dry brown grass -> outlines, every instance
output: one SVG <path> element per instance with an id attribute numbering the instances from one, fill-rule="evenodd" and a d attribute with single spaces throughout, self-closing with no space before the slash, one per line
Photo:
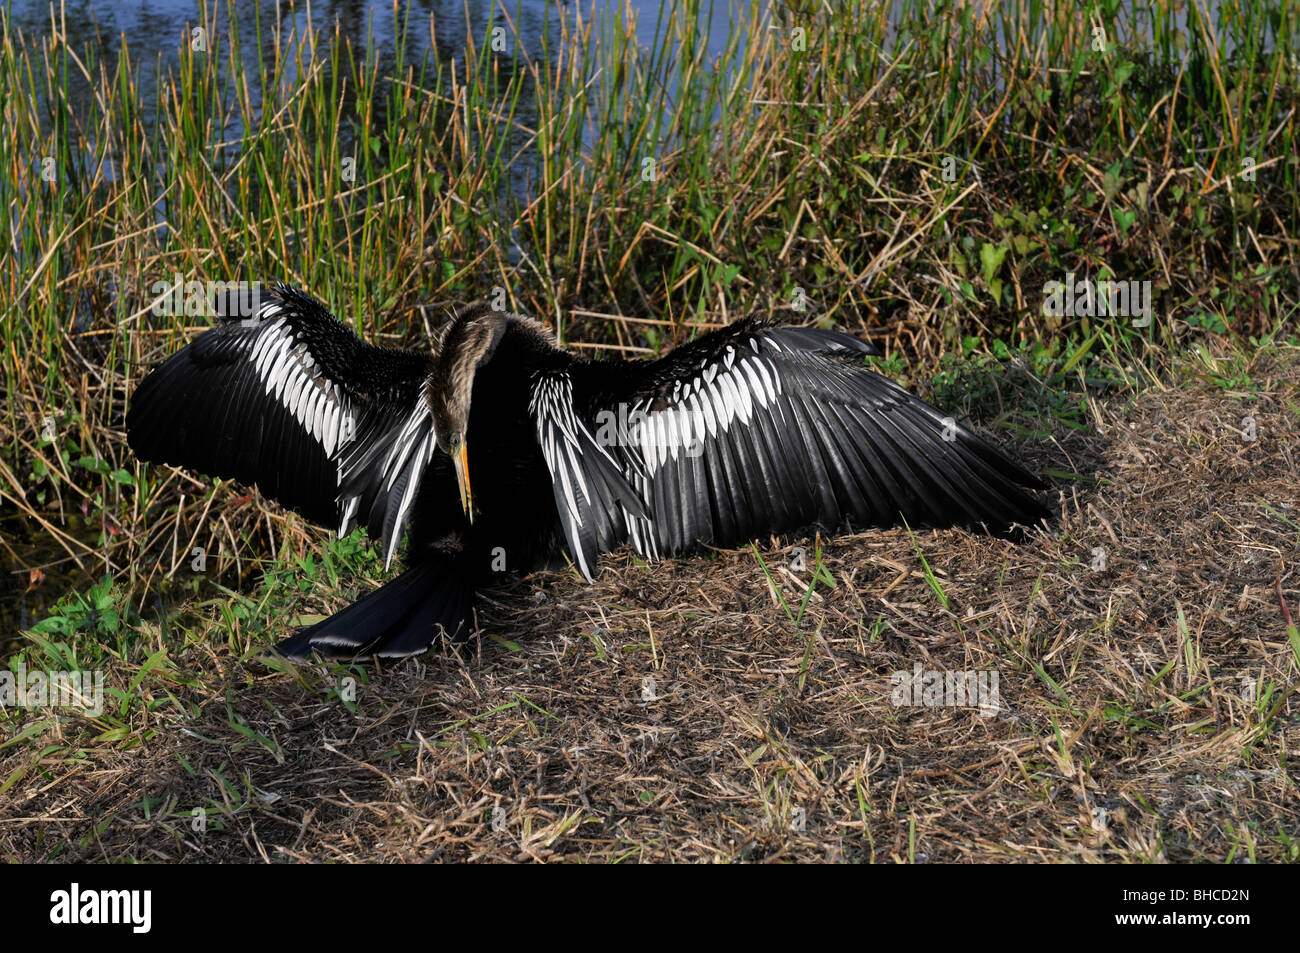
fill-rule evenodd
<path id="1" fill-rule="evenodd" d="M 817 587 L 799 628 L 790 623 L 751 550 L 645 567 L 616 557 L 591 587 L 562 574 L 538 573 L 484 599 L 480 643 L 376 671 L 269 670 L 254 653 L 230 652 L 216 608 L 203 608 L 208 628 L 174 656 L 173 705 L 150 678 L 130 746 L 91 740 L 82 723 L 29 712 L 36 736 L 0 750 L 0 781 L 17 776 L 0 809 L 0 856 L 14 859 L 236 861 L 596 860 L 1155 861 L 1295 860 L 1300 831 L 1294 751 L 1300 746 L 1300 708 L 1294 695 L 1300 648 L 1288 643 L 1286 612 L 1298 613 L 1296 436 L 1300 429 L 1300 357 L 1285 350 L 1248 368 L 1258 392 L 1236 393 L 1195 374 L 1127 401 L 1093 402 L 1094 434 L 1063 429 L 1030 463 L 1096 473 L 1103 481 L 1060 489 L 1060 520 L 1019 544 L 960 531 L 872 532 L 822 541 L 835 588 Z M 918 663 L 928 670 L 997 672 L 1001 709 L 895 707 L 889 677 Z M 810 574 L 790 569 L 792 545 L 769 542 L 757 550 L 796 611 Z M 339 702 L 339 678 L 357 678 L 355 705 Z M 125 688 L 140 667 L 133 661 L 108 676 Z M 918 552 L 933 569 L 949 606 L 929 586 Z M 207 809 L 207 833 L 193 830 L 192 808 Z M 1256 440 L 1241 435 L 1247 413 L 1256 420 Z M 1093 569 L 1094 548 L 1105 549 L 1105 569 Z"/>

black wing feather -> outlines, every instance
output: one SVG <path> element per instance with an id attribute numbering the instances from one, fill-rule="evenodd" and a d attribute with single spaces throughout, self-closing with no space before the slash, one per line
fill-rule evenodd
<path id="1" fill-rule="evenodd" d="M 317 300 L 296 289 L 278 285 L 252 317 L 224 321 L 195 339 L 149 374 L 133 392 L 126 420 L 129 445 L 142 460 L 175 465 L 256 486 L 265 495 L 311 519 L 347 531 L 355 513 L 363 514 L 373 536 L 382 538 L 390 559 L 435 441 L 422 394 L 429 363 L 426 354 L 365 345 Z"/>
<path id="2" fill-rule="evenodd" d="M 1039 480 L 943 413 L 861 364 L 872 346 L 839 332 L 807 328 L 768 328 L 750 320 L 704 337 L 631 374 L 622 365 L 616 375 L 596 364 L 575 364 L 565 372 L 567 411 L 577 419 L 622 405 L 648 409 L 641 437 L 616 448 L 602 448 L 602 458 L 619 460 L 626 480 L 591 482 L 592 497 L 570 506 L 555 462 L 566 455 L 547 453 L 562 523 L 571 548 L 581 549 L 583 567 L 592 565 L 594 542 L 606 550 L 606 530 L 625 503 L 608 489 L 638 490 L 647 512 L 641 521 L 624 511 L 624 532 L 614 535 L 615 544 L 628 539 L 649 558 L 686 552 L 702 544 L 733 545 L 763 533 L 780 533 L 812 525 L 888 525 L 903 517 L 912 525 L 981 525 L 997 530 L 1035 522 L 1049 513 L 1026 489 L 1043 486 Z M 705 434 L 700 453 L 686 452 L 698 419 Z M 662 434 L 677 440 L 665 448 L 655 444 Z M 581 439 L 568 448 L 582 455 Z"/>

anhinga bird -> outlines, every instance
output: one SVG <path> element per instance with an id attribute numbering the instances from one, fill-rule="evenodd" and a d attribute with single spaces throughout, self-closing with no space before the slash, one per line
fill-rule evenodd
<path id="1" fill-rule="evenodd" d="M 843 332 L 740 321 L 649 361 L 587 361 L 562 350 L 542 325 L 529 318 L 475 305 L 450 320 L 430 354 L 364 344 L 313 297 L 280 285 L 253 318 L 225 322 L 198 337 L 147 376 L 135 391 L 126 420 L 130 445 L 139 457 L 257 485 L 264 494 L 345 535 L 359 521 L 382 546 L 387 566 L 410 522 L 409 568 L 376 591 L 276 646 L 284 656 L 404 656 L 426 649 L 440 633 L 455 638 L 467 635 L 474 590 L 496 570 L 529 571 L 566 552 L 590 580 L 599 554 L 627 544 L 647 559 L 681 555 L 705 544 L 722 547 L 801 528 L 908 524 L 984 526 L 994 531 L 1038 521 L 1048 510 L 1024 489 L 1044 484 L 938 410 L 863 365 L 874 348 Z"/>

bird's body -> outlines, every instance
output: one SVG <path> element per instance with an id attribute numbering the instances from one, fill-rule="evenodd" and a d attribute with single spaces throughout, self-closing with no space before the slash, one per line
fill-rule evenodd
<path id="1" fill-rule="evenodd" d="M 259 485 L 264 493 L 343 534 L 364 524 L 390 561 L 409 521 L 408 571 L 344 611 L 282 642 L 283 653 L 399 656 L 422 650 L 439 634 L 465 635 L 474 590 L 498 571 L 529 571 L 565 553 L 589 579 L 599 554 L 627 544 L 650 560 L 818 525 L 826 529 L 890 525 L 903 516 L 912 525 L 983 525 L 995 530 L 1037 521 L 1047 510 L 1022 488 L 1040 482 L 942 413 L 863 365 L 871 346 L 843 333 L 743 321 L 701 337 L 653 361 L 591 361 L 572 356 L 534 320 L 477 306 L 452 319 L 430 354 L 366 346 L 310 296 L 281 286 L 253 319 L 224 324 L 201 336 L 149 375 L 134 393 L 126 427 L 137 455 Z"/>

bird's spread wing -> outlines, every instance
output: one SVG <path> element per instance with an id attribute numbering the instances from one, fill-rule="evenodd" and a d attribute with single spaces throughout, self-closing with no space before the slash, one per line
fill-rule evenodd
<path id="1" fill-rule="evenodd" d="M 579 564 L 588 575 L 592 549 L 627 540 L 648 558 L 679 554 L 704 543 L 722 546 L 810 525 L 890 525 L 901 516 L 913 525 L 985 524 L 991 528 L 1034 522 L 1047 511 L 1022 488 L 1042 483 L 946 415 L 861 364 L 870 347 L 845 334 L 814 329 L 770 328 L 748 322 L 700 339 L 651 364 L 620 389 L 606 381 L 594 406 L 576 369 L 567 406 L 578 406 L 577 423 L 583 426 L 583 407 L 591 425 L 539 432 L 569 546 L 585 553 Z M 561 492 L 587 464 L 584 454 L 590 444 L 599 447 L 602 459 L 613 461 L 645 512 L 623 505 L 624 495 L 604 492 L 613 481 L 587 481 L 581 493 Z M 599 418 L 616 419 L 613 440 L 599 426 Z M 548 451 L 546 441 L 553 432 L 560 435 Z"/>
<path id="2" fill-rule="evenodd" d="M 420 353 L 367 346 L 312 297 L 281 285 L 252 317 L 228 321 L 206 332 L 149 374 L 134 391 L 126 421 L 130 446 L 143 460 L 172 464 L 258 486 L 263 493 L 315 521 L 336 526 L 343 536 L 359 517 L 383 544 L 386 562 L 392 558 L 436 442 L 424 389 L 428 358 Z"/>

